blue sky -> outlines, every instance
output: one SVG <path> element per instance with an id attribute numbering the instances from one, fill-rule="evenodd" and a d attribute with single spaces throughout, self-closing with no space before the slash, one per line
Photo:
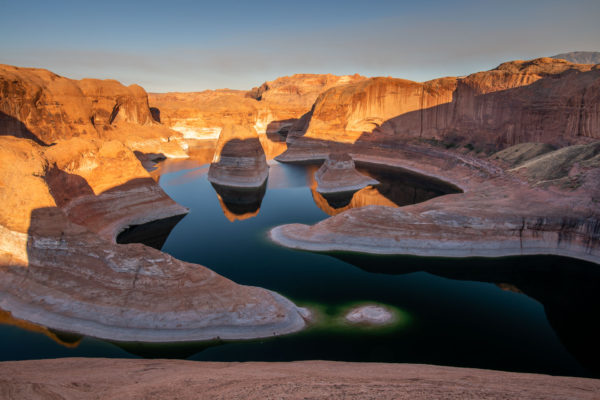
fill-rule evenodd
<path id="1" fill-rule="evenodd" d="M 0 63 L 45 68 L 71 78 L 95 77 L 117 79 L 126 84 L 138 83 L 150 91 L 193 91 L 218 88 L 248 89 L 280 76 L 302 73 L 362 74 L 368 76 L 391 76 L 420 81 L 451 75 L 461 75 L 492 68 L 507 60 L 532 58 L 577 50 L 600 51 L 600 1 L 596 0 L 463 1 L 327 1 L 177 1 L 12 1 L 0 0 Z"/>

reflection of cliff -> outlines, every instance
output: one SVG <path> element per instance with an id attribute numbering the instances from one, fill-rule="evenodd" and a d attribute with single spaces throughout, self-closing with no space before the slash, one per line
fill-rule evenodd
<path id="1" fill-rule="evenodd" d="M 243 220 L 251 218 L 258 214 L 262 200 L 266 192 L 266 182 L 258 188 L 237 188 L 219 185 L 214 183 L 212 185 L 216 192 L 224 214 L 231 223 L 237 220 Z"/>
<path id="2" fill-rule="evenodd" d="M 543 305 L 548 321 L 565 347 L 577 360 L 580 364 L 595 374 L 600 374 L 600 326 L 597 322 L 597 316 L 600 309 L 600 272 L 595 264 L 561 257 L 545 256 L 514 257 L 491 259 L 446 259 L 442 262 L 438 259 L 416 257 L 376 256 L 337 253 L 333 256 L 367 271 L 376 273 L 401 274 L 422 271 L 451 279 L 487 282 L 499 285 L 502 289 L 520 292 L 538 301 Z"/>
<path id="3" fill-rule="evenodd" d="M 45 335 L 60 345 L 70 348 L 74 348 L 80 345 L 82 337 L 77 335 L 68 334 L 63 334 L 52 330 L 43 326 L 19 319 L 13 317 L 11 313 L 0 309 L 0 324 L 10 325 L 36 333 L 40 333 Z"/>
<path id="4" fill-rule="evenodd" d="M 329 215 L 336 215 L 344 211 L 354 208 L 363 207 L 369 205 L 378 205 L 392 207 L 397 207 L 422 202 L 438 196 L 450 193 L 455 193 L 456 189 L 438 180 L 399 169 L 367 167 L 363 165 L 357 169 L 363 174 L 377 180 L 380 184 L 373 186 L 369 186 L 353 193 L 343 193 L 335 195 L 322 195 L 316 191 L 317 183 L 314 177 L 314 171 L 318 168 L 314 166 L 309 166 L 310 187 L 314 201 L 319 208 Z"/>

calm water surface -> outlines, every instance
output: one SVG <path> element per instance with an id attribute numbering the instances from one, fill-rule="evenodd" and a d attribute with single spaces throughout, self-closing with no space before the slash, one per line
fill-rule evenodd
<path id="1" fill-rule="evenodd" d="M 296 222 L 312 224 L 344 209 L 367 204 L 403 205 L 441 195 L 452 189 L 437 182 L 427 182 L 414 176 L 387 171 L 363 170 L 382 182 L 380 186 L 368 188 L 341 202 L 337 199 L 332 204 L 314 192 L 313 167 L 285 165 L 272 162 L 267 188 L 252 192 L 238 192 L 213 187 L 206 179 L 207 166 L 197 166 L 192 163 L 165 165 L 159 183 L 173 199 L 191 210 L 186 217 L 135 229 L 119 238 L 122 242 L 137 241 L 146 242 L 182 260 L 202 264 L 241 284 L 261 286 L 278 292 L 300 305 L 313 309 L 320 318 L 314 326 L 300 333 L 282 337 L 241 342 L 171 345 L 115 344 L 89 338 L 68 337 L 59 333 L 58 340 L 7 323 L 0 326 L 0 355 L 3 360 L 76 356 L 130 357 L 135 356 L 188 358 L 193 360 L 262 361 L 284 361 L 310 359 L 423 363 L 566 375 L 597 376 L 600 352 L 596 340 L 599 332 L 594 323 L 600 305 L 597 266 L 558 257 L 518 257 L 488 260 L 482 259 L 455 260 L 409 257 L 380 257 L 341 253 L 320 254 L 291 250 L 274 245 L 267 238 L 268 230 L 277 225 Z M 347 326 L 339 321 L 350 306 L 364 303 L 380 303 L 396 310 L 400 316 L 398 324 L 382 329 Z"/>

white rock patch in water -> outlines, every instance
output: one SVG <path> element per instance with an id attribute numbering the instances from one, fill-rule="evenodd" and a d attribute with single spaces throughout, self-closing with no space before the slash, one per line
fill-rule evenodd
<path id="1" fill-rule="evenodd" d="M 345 319 L 348 322 L 357 324 L 357 323 L 373 325 L 380 325 L 387 324 L 393 321 L 394 317 L 393 313 L 389 310 L 381 306 L 371 305 L 362 306 L 352 309 L 346 314 Z"/>

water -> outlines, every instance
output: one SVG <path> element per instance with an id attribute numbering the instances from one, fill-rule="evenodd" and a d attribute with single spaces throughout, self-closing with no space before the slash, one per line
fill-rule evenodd
<path id="1" fill-rule="evenodd" d="M 116 344 L 85 337 L 77 347 L 67 348 L 41 334 L 6 325 L 0 326 L 0 354 L 4 360 L 70 356 L 122 357 L 127 356 L 176 357 L 198 360 L 233 361 L 285 361 L 311 359 L 421 363 L 580 376 L 597 376 L 600 351 L 596 341 L 599 332 L 594 323 L 600 305 L 597 266 L 560 257 L 522 257 L 460 260 L 408 257 L 379 257 L 344 253 L 318 254 L 287 249 L 271 243 L 267 237 L 268 230 L 277 225 L 296 222 L 312 224 L 340 211 L 314 192 L 313 167 L 272 164 L 267 187 L 255 192 L 233 193 L 212 186 L 206 179 L 207 167 L 188 164 L 183 171 L 165 166 L 159 185 L 176 201 L 192 210 L 186 217 L 137 229 L 129 239 L 133 241 L 145 241 L 182 260 L 202 264 L 241 284 L 261 286 L 278 292 L 300 305 L 309 307 L 319 316 L 317 324 L 305 331 L 282 337 L 240 342 L 168 345 Z M 379 188 L 368 188 L 356 194 L 341 209 L 368 204 L 401 205 L 423 200 L 455 190 L 438 182 L 430 182 L 389 171 L 363 170 L 383 182 Z M 355 304 L 378 303 L 396 310 L 401 317 L 397 323 L 387 328 L 352 327 L 341 322 L 344 313 Z"/>

